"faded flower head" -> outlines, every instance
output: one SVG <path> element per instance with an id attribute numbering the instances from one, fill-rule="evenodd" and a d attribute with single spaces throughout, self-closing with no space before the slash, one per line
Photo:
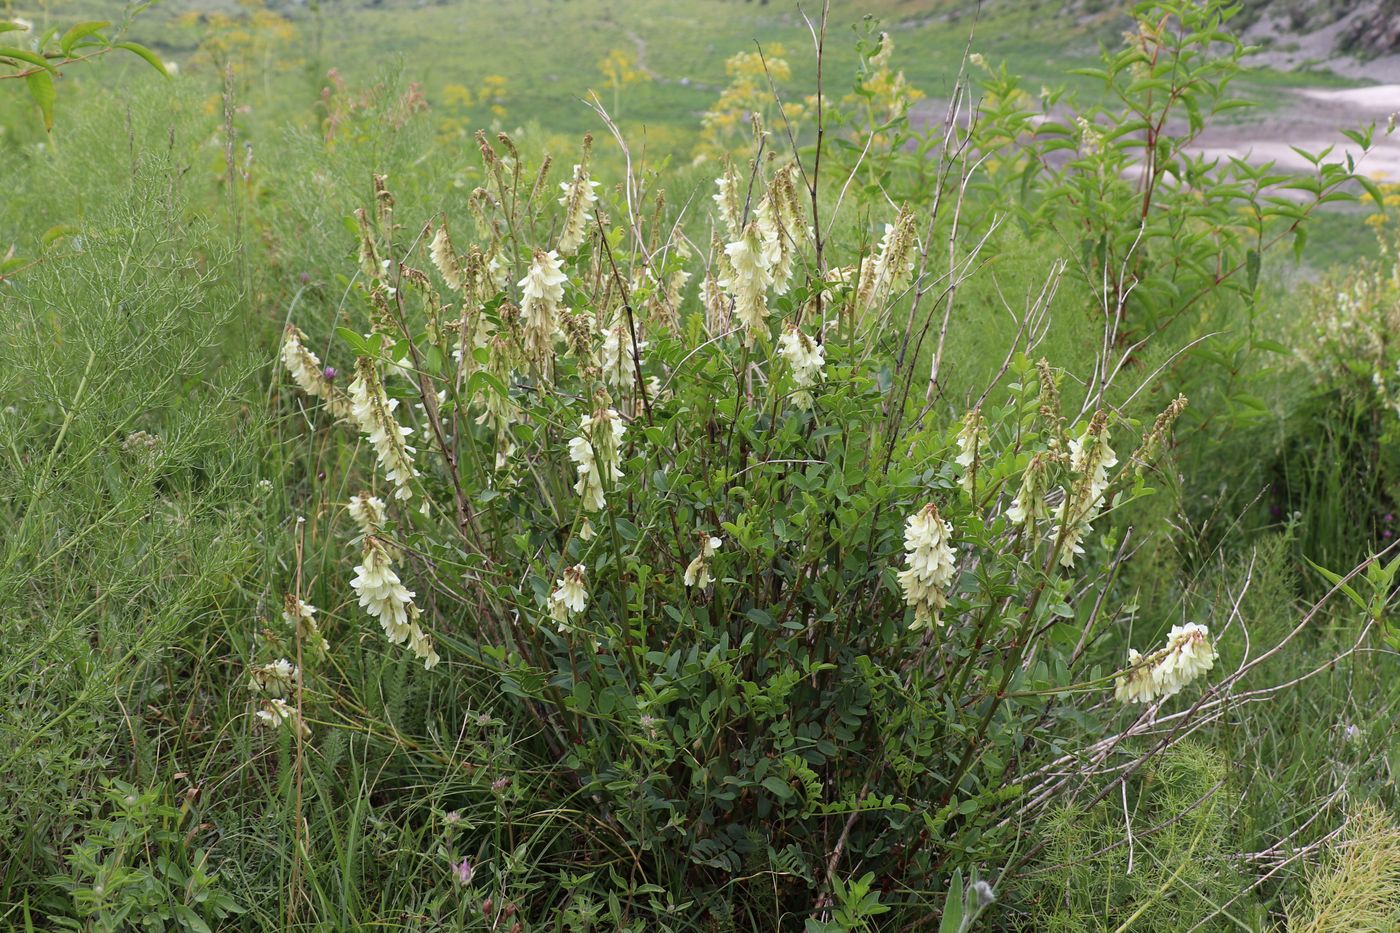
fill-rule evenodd
<path id="1" fill-rule="evenodd" d="M 304 649 L 323 654 L 329 650 L 329 644 L 321 633 L 315 619 L 316 607 L 302 600 L 292 593 L 288 593 L 285 597 L 282 617 L 284 622 L 302 639 Z"/>
<path id="2" fill-rule="evenodd" d="M 274 697 L 286 697 L 296 685 L 300 683 L 300 670 L 288 659 L 282 658 L 273 662 L 255 666 L 251 669 L 249 686 L 251 691 Z"/>
<path id="3" fill-rule="evenodd" d="M 304 739 L 311 737 L 311 731 L 302 718 L 296 707 L 279 698 L 272 698 L 261 701 L 261 708 L 255 713 L 257 724 L 265 729 L 287 728 Z"/>

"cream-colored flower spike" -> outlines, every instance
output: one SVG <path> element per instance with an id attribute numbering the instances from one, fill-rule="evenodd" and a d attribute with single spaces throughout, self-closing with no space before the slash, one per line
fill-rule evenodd
<path id="1" fill-rule="evenodd" d="M 559 185 L 564 194 L 558 201 L 566 209 L 557 246 L 558 254 L 566 256 L 573 255 L 586 239 L 588 222 L 592 219 L 589 211 L 592 205 L 598 201 L 593 189 L 599 184 L 589 178 L 588 165 L 592 139 L 591 135 L 585 135 L 580 164 L 574 164 L 572 179 Z"/>
<path id="2" fill-rule="evenodd" d="M 1218 657 L 1207 627 L 1196 623 L 1188 623 L 1171 629 L 1164 647 L 1145 658 L 1132 648 L 1129 652 L 1129 667 L 1116 679 L 1115 698 L 1126 704 L 1145 704 L 1169 698 L 1209 671 Z"/>
<path id="3" fill-rule="evenodd" d="M 726 245 L 724 251 L 728 261 L 728 267 L 718 284 L 726 289 L 734 298 L 736 314 L 744 328 L 744 342 L 751 345 L 754 334 L 767 331 L 768 310 L 766 292 L 772 282 L 768 252 L 756 223 L 750 223 L 739 239 Z"/>
<path id="4" fill-rule="evenodd" d="M 429 246 L 430 259 L 439 272 L 450 289 L 461 292 L 467 279 L 467 271 L 452 244 L 446 221 L 439 226 Z"/>
<path id="5" fill-rule="evenodd" d="M 897 575 L 908 605 L 914 607 L 915 615 L 911 631 L 943 624 L 938 612 L 947 604 L 946 595 L 955 571 L 956 553 L 949 543 L 953 531 L 951 523 L 941 517 L 935 504 L 931 503 L 907 519 L 905 532 L 906 568 Z"/>
<path id="6" fill-rule="evenodd" d="M 907 284 L 914 269 L 913 252 L 915 242 L 914 215 L 906 208 L 902 208 L 895 224 L 886 224 L 879 251 L 875 256 L 866 258 L 862 263 L 857 298 L 858 309 L 863 312 L 877 310 L 896 292 Z"/>
<path id="7" fill-rule="evenodd" d="M 1051 513 L 1045 498 L 1048 491 L 1049 471 L 1047 454 L 1039 453 L 1032 456 L 1023 473 L 1017 494 L 1005 514 L 1010 524 L 1024 526 L 1032 547 L 1038 539 L 1038 522 L 1049 518 Z"/>
<path id="8" fill-rule="evenodd" d="M 627 321 L 619 314 L 611 327 L 603 329 L 600 334 L 603 338 L 600 348 L 600 365 L 605 385 L 613 392 L 623 395 L 635 389 L 639 381 L 637 365 L 642 353 L 647 349 L 648 341 L 637 340 L 634 348 L 630 329 Z"/>
<path id="9" fill-rule="evenodd" d="M 308 395 L 322 400 L 327 410 L 337 419 L 350 419 L 352 415 L 350 399 L 329 379 L 334 373 L 323 368 L 320 359 L 305 346 L 306 335 L 293 325 L 289 325 L 285 333 L 282 351 L 282 360 L 288 372 L 300 388 Z"/>
<path id="10" fill-rule="evenodd" d="M 386 520 L 386 505 L 380 498 L 366 493 L 349 498 L 348 511 L 363 535 L 375 535 L 381 532 Z"/>
<path id="11" fill-rule="evenodd" d="M 1098 411 L 1080 438 L 1070 440 L 1070 467 L 1076 478 L 1055 513 L 1057 524 L 1054 534 L 1060 548 L 1058 562 L 1065 567 L 1072 567 L 1076 556 L 1085 553 L 1081 542 L 1091 529 L 1091 523 L 1099 514 L 1109 482 L 1107 471 L 1118 463 L 1117 455 L 1109 445 L 1106 413 Z"/>
<path id="12" fill-rule="evenodd" d="M 418 474 L 411 458 L 416 449 L 405 444 L 403 439 L 413 434 L 412 429 L 400 425 L 393 415 L 399 400 L 388 398 L 371 359 L 362 358 L 357 362 L 356 377 L 349 387 L 353 418 L 374 448 L 380 465 L 385 471 L 386 478 L 394 485 L 394 499 L 407 500 L 412 497 L 411 482 Z"/>
<path id="13" fill-rule="evenodd" d="M 413 601 L 414 593 L 403 585 L 392 564 L 392 555 L 387 545 L 378 537 L 370 536 L 365 539 L 362 563 L 355 567 L 356 575 L 351 582 L 351 586 L 358 596 L 360 606 L 379 621 L 391 645 L 407 643 L 417 658 L 423 660 L 425 669 L 430 669 L 440 661 L 430 638 L 419 625 L 420 611 Z"/>
<path id="14" fill-rule="evenodd" d="M 585 415 L 581 421 L 580 434 L 569 442 L 569 456 L 576 465 L 577 477 L 575 491 L 582 497 L 584 510 L 591 512 L 601 511 L 606 506 L 605 483 L 611 484 L 623 479 L 620 464 L 620 444 L 625 432 L 625 427 L 618 412 L 611 408 L 602 408 L 589 415 Z"/>
<path id="15" fill-rule="evenodd" d="M 522 291 L 521 309 L 524 323 L 524 350 L 527 358 L 536 363 L 543 363 L 553 355 L 555 337 L 559 330 L 558 320 L 567 277 L 562 270 L 563 261 L 557 252 L 536 250 L 527 274 L 518 284 Z"/>
<path id="16" fill-rule="evenodd" d="M 740 182 L 733 169 L 732 163 L 726 160 L 723 173 L 716 181 L 717 192 L 712 196 L 729 237 L 739 239 L 741 229 L 744 199 L 740 190 Z"/>
<path id="17" fill-rule="evenodd" d="M 810 389 L 821 379 L 824 365 L 824 347 L 802 332 L 794 324 L 788 323 L 779 339 L 778 353 L 789 363 L 797 390 L 792 398 L 799 408 L 811 408 L 814 402 Z"/>
<path id="18" fill-rule="evenodd" d="M 965 416 L 962 427 L 957 437 L 957 444 L 960 452 L 954 461 L 963 469 L 959 482 L 963 489 L 971 495 L 974 490 L 978 471 L 985 460 L 988 441 L 986 428 L 979 408 L 973 408 Z"/>

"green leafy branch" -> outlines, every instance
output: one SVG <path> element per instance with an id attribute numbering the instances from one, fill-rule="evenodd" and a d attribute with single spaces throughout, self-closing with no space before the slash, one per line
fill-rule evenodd
<path id="1" fill-rule="evenodd" d="M 106 55 L 117 49 L 125 50 L 144 60 L 162 75 L 170 77 L 164 63 L 148 48 L 138 43 L 121 39 L 121 32 L 111 39 L 102 32 L 112 25 L 109 21 L 85 21 L 74 24 L 60 35 L 58 26 L 53 26 L 43 32 L 29 49 L 4 44 L 10 33 L 28 32 L 28 25 L 13 21 L 0 21 L 0 80 L 24 79 L 31 96 L 41 112 L 46 130 L 52 130 L 57 93 L 54 79 L 60 76 L 62 68 Z"/>

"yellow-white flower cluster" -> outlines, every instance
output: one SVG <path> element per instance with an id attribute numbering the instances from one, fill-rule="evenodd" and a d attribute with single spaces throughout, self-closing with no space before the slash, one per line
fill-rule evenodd
<path id="1" fill-rule="evenodd" d="M 790 323 L 779 338 L 778 352 L 790 366 L 797 390 L 793 398 L 795 404 L 802 408 L 811 408 L 814 400 L 809 388 L 821 379 L 824 365 L 824 347 Z"/>
<path id="2" fill-rule="evenodd" d="M 559 185 L 564 194 L 558 201 L 565 209 L 562 227 L 557 245 L 558 252 L 564 256 L 572 255 L 584 241 L 587 233 L 587 225 L 591 217 L 589 209 L 598 199 L 593 190 L 599 184 L 589 178 L 587 160 L 590 137 L 585 137 L 584 157 L 581 163 L 574 165 L 572 179 Z"/>
<path id="3" fill-rule="evenodd" d="M 739 188 L 739 180 L 734 172 L 732 164 L 726 161 L 723 174 L 714 182 L 718 190 L 712 197 L 717 207 L 718 213 L 729 236 L 733 239 L 738 239 L 742 226 L 743 198 Z"/>
<path id="4" fill-rule="evenodd" d="M 1036 539 L 1037 522 L 1049 518 L 1050 513 L 1046 499 L 1048 490 L 1049 466 L 1046 454 L 1039 453 L 1032 456 L 1023 473 L 1017 494 L 1005 513 L 1008 520 L 1014 525 L 1024 526 L 1033 544 Z"/>
<path id="5" fill-rule="evenodd" d="M 1136 649 L 1129 649 L 1129 666 L 1116 680 L 1115 696 L 1121 702 L 1128 704 L 1139 703 L 1146 704 L 1171 697 L 1212 668 L 1218 655 L 1206 626 L 1194 622 L 1172 627 L 1164 648 L 1144 658 Z"/>
<path id="6" fill-rule="evenodd" d="M 419 625 L 420 611 L 413 601 L 414 593 L 403 585 L 393 566 L 393 556 L 388 545 L 377 536 L 367 535 L 364 540 L 362 563 L 354 567 L 356 574 L 350 585 L 358 595 L 360 606 L 379 621 L 391 645 L 407 643 L 415 656 L 424 662 L 425 669 L 430 669 L 440 661 L 431 639 Z"/>
<path id="7" fill-rule="evenodd" d="M 707 532 L 699 532 L 700 550 L 696 557 L 689 563 L 684 573 L 684 586 L 690 587 L 707 588 L 713 581 L 711 570 L 712 558 L 722 543 L 720 538 Z"/>
<path id="8" fill-rule="evenodd" d="M 586 568 L 582 563 L 564 569 L 563 574 L 556 582 L 556 588 L 551 594 L 548 601 L 550 616 L 557 624 L 561 633 L 567 631 L 569 620 L 586 609 L 589 597 L 586 582 Z"/>
<path id="9" fill-rule="evenodd" d="M 255 666 L 251 669 L 249 687 L 252 692 L 274 697 L 286 697 L 300 681 L 301 675 L 297 666 L 286 657 L 269 663 Z"/>
<path id="10" fill-rule="evenodd" d="M 617 411 L 611 408 L 601 408 L 590 415 L 585 415 L 581 421 L 580 434 L 569 442 L 569 455 L 576 465 L 577 477 L 574 491 L 582 497 L 584 510 L 592 512 L 601 511 L 606 505 L 604 482 L 615 483 L 623 477 L 620 465 L 620 444 L 625 432 L 625 427 Z"/>
<path id="11" fill-rule="evenodd" d="M 429 253 L 432 263 L 439 271 L 448 287 L 454 291 L 461 291 L 466 281 L 467 275 L 452 244 L 447 225 L 444 221 L 437 229 L 429 245 Z"/>
<path id="12" fill-rule="evenodd" d="M 393 415 L 399 400 L 387 397 L 372 360 L 362 357 L 357 363 L 356 376 L 349 387 L 352 417 L 369 441 L 387 478 L 395 486 L 394 497 L 401 500 L 412 498 L 411 482 L 418 474 L 412 460 L 414 448 L 404 444 L 404 439 L 413 433 L 412 429 L 400 425 Z"/>
<path id="13" fill-rule="evenodd" d="M 386 519 L 386 506 L 382 499 L 366 493 L 350 497 L 348 505 L 348 510 L 351 517 L 356 523 L 363 535 L 376 535 L 383 529 Z"/>
<path id="14" fill-rule="evenodd" d="M 305 346 L 306 335 L 294 326 L 287 326 L 282 349 L 282 358 L 285 368 L 300 388 L 308 395 L 322 400 L 327 410 L 337 419 L 347 419 L 352 417 L 350 401 L 342 391 L 331 382 L 319 358 Z"/>
<path id="15" fill-rule="evenodd" d="M 1100 410 L 1080 437 L 1070 440 L 1070 469 L 1077 477 L 1054 513 L 1057 524 L 1054 534 L 1059 546 L 1059 563 L 1065 567 L 1072 567 L 1076 556 L 1085 553 L 1081 542 L 1091 528 L 1091 522 L 1098 516 L 1108 484 L 1107 470 L 1118 463 L 1116 454 L 1109 445 L 1106 415 Z"/>
<path id="16" fill-rule="evenodd" d="M 735 312 L 744 328 L 744 342 L 749 345 L 756 333 L 766 332 L 768 310 L 766 292 L 773 282 L 770 259 L 766 245 L 756 222 L 750 222 L 738 239 L 727 244 L 724 250 L 727 261 L 718 282 L 734 299 Z"/>
<path id="17" fill-rule="evenodd" d="M 601 331 L 602 341 L 599 363 L 605 383 L 611 391 L 623 394 L 635 388 L 638 383 L 638 362 L 647 345 L 646 341 L 638 340 L 634 349 L 629 324 L 620 314 L 613 325 Z"/>
<path id="18" fill-rule="evenodd" d="M 877 310 L 893 295 L 907 284 L 914 269 L 913 255 L 915 243 L 914 214 L 906 208 L 902 208 L 895 224 L 886 224 L 878 255 L 868 256 L 862 261 L 857 292 L 857 307 L 862 313 Z"/>
<path id="19" fill-rule="evenodd" d="M 794 267 L 797 245 L 806 240 L 808 231 L 796 191 L 800 171 L 795 163 L 775 170 L 755 213 L 756 221 L 766 249 L 775 293 L 782 296 L 788 292 Z"/>
<path id="20" fill-rule="evenodd" d="M 543 363 L 552 355 L 554 342 L 559 329 L 558 320 L 567 277 L 562 270 L 563 261 L 556 251 L 535 250 L 527 275 L 517 283 L 522 291 L 523 340 L 525 356 L 536 363 Z"/>
<path id="21" fill-rule="evenodd" d="M 311 737 L 311 731 L 297 711 L 296 707 L 288 703 L 283 698 L 270 698 L 262 701 L 261 707 L 256 713 L 258 724 L 265 728 L 285 727 L 297 733 L 304 739 Z"/>
<path id="22" fill-rule="evenodd" d="M 953 529 L 951 523 L 941 517 L 935 504 L 931 503 L 907 519 L 905 534 L 906 568 L 899 573 L 898 580 L 904 592 L 906 604 L 915 608 L 915 615 L 911 631 L 943 624 L 938 612 L 947 604 L 947 591 L 952 582 L 955 569 L 956 553 L 950 544 Z"/>
<path id="23" fill-rule="evenodd" d="M 960 452 L 954 461 L 962 468 L 960 484 L 967 493 L 972 494 L 974 490 L 977 472 L 986 458 L 988 439 L 986 428 L 979 408 L 973 408 L 966 415 L 956 441 Z"/>

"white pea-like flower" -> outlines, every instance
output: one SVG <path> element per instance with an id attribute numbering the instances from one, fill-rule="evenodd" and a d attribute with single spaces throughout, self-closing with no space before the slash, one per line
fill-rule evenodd
<path id="1" fill-rule="evenodd" d="M 375 535 L 381 532 L 386 521 L 386 506 L 383 500 L 367 493 L 350 497 L 348 505 L 349 514 L 356 523 L 363 535 Z"/>
<path id="2" fill-rule="evenodd" d="M 285 597 L 282 616 L 284 622 L 302 638 L 303 648 L 314 653 L 325 654 L 329 649 L 329 644 L 320 631 L 315 616 L 318 610 L 315 606 L 300 599 L 294 594 L 289 593 Z"/>
<path id="3" fill-rule="evenodd" d="M 1091 523 L 1099 514 L 1109 482 L 1107 470 L 1118 463 L 1116 454 L 1109 445 L 1106 414 L 1101 411 L 1096 413 L 1081 437 L 1070 440 L 1070 467 L 1076 478 L 1055 512 L 1057 524 L 1054 534 L 1059 546 L 1059 563 L 1065 567 L 1072 567 L 1076 556 L 1085 553 L 1081 542 L 1091 529 Z"/>
<path id="4" fill-rule="evenodd" d="M 286 657 L 269 663 L 255 666 L 250 671 L 249 687 L 253 692 L 275 697 L 286 697 L 300 681 L 301 673 L 297 666 Z"/>
<path id="5" fill-rule="evenodd" d="M 874 256 L 868 256 L 862 261 L 857 298 L 857 308 L 863 312 L 876 310 L 888 300 L 892 294 L 907 284 L 914 269 L 913 248 L 915 244 L 914 214 L 906 208 L 902 208 L 895 224 L 886 224 L 878 253 Z"/>
<path id="6" fill-rule="evenodd" d="M 603 339 L 599 355 L 601 368 L 605 383 L 609 389 L 620 394 L 633 390 L 638 384 L 638 362 L 648 345 L 647 341 L 637 340 L 634 349 L 630 327 L 626 320 L 619 317 L 612 326 L 601 331 Z"/>
<path id="7" fill-rule="evenodd" d="M 1046 454 L 1040 453 L 1033 456 L 1023 472 L 1018 492 L 1005 513 L 1007 519 L 1013 526 L 1023 526 L 1031 547 L 1038 541 L 1039 527 L 1038 523 L 1050 517 L 1050 509 L 1046 499 L 1049 477 L 1049 461 Z"/>
<path id="8" fill-rule="evenodd" d="M 696 587 L 703 589 L 709 586 L 713 581 L 711 573 L 711 562 L 714 555 L 723 543 L 720 538 L 707 532 L 700 532 L 700 551 L 687 567 L 684 574 L 684 586 L 689 587 Z"/>
<path id="9" fill-rule="evenodd" d="M 751 343 L 755 333 L 766 331 L 768 310 L 766 292 L 773 282 L 769 262 L 770 256 L 756 223 L 750 223 L 739 238 L 725 246 L 724 252 L 728 261 L 718 284 L 727 290 L 734 299 L 736 314 L 745 330 L 744 337 L 745 343 Z"/>
<path id="10" fill-rule="evenodd" d="M 404 586 L 393 566 L 390 551 L 383 541 L 373 535 L 365 538 L 362 563 L 355 567 L 356 576 L 351 580 L 351 586 L 358 596 L 360 606 L 379 621 L 389 642 L 393 644 L 408 644 L 415 656 L 422 660 L 426 669 L 431 669 L 439 660 L 430 638 L 419 625 L 420 611 L 413 601 L 415 593 Z"/>
<path id="11" fill-rule="evenodd" d="M 549 609 L 551 617 L 558 625 L 561 633 L 567 630 L 569 620 L 586 609 L 589 597 L 586 581 L 586 568 L 582 563 L 564 569 L 562 576 L 556 580 L 556 587 L 549 597 Z"/>
<path id="12" fill-rule="evenodd" d="M 467 279 L 467 271 L 453 247 L 445 220 L 438 228 L 429 246 L 430 259 L 439 272 L 450 289 L 454 291 L 461 291 Z"/>
<path id="13" fill-rule="evenodd" d="M 915 608 L 915 616 L 911 631 L 943 624 L 938 612 L 947 604 L 947 592 L 953 580 L 957 554 L 950 544 L 953 529 L 951 523 L 941 517 L 935 504 L 931 503 L 907 519 L 905 532 L 906 568 L 899 573 L 898 580 L 904 592 L 906 604 Z"/>
<path id="14" fill-rule="evenodd" d="M 559 202 L 565 209 L 563 222 L 557 246 L 560 255 L 572 255 L 583 242 L 586 236 L 588 223 L 591 219 L 590 208 L 598 199 L 593 189 L 598 188 L 598 182 L 590 180 L 587 162 L 589 137 L 585 137 L 585 144 L 583 162 L 574 165 L 571 181 L 561 183 L 560 188 L 564 193 Z"/>
<path id="15" fill-rule="evenodd" d="M 590 415 L 585 415 L 581 421 L 580 434 L 569 442 L 569 456 L 576 465 L 577 479 L 574 490 L 582 497 L 585 511 L 593 512 L 600 511 L 606 506 L 605 483 L 611 484 L 621 480 L 623 475 L 620 466 L 620 444 L 625 432 L 625 427 L 617 411 L 611 408 L 602 408 Z"/>
<path id="16" fill-rule="evenodd" d="M 262 700 L 261 707 L 256 713 L 258 724 L 264 728 L 274 728 L 285 727 L 297 733 L 304 739 L 311 737 L 311 731 L 302 718 L 295 707 L 280 697 Z"/>
<path id="17" fill-rule="evenodd" d="M 779 338 L 778 354 L 790 365 L 797 391 L 794 395 L 794 403 L 803 408 L 812 408 L 813 400 L 810 388 L 821 380 L 825 359 L 823 346 L 801 331 L 794 324 L 789 324 Z"/>
<path id="18" fill-rule="evenodd" d="M 973 408 L 966 414 L 956 441 L 960 452 L 954 461 L 962 468 L 960 484 L 967 493 L 973 493 L 979 468 L 986 458 L 988 439 L 986 428 L 979 408 Z"/>
<path id="19" fill-rule="evenodd" d="M 562 270 L 563 261 L 557 252 L 536 250 L 527 274 L 518 284 L 522 291 L 523 344 L 526 356 L 537 363 L 547 360 L 552 353 L 556 334 L 559 329 L 558 320 L 567 277 Z"/>
<path id="20" fill-rule="evenodd" d="M 372 446 L 388 480 L 395 486 L 394 497 L 401 500 L 412 498 L 411 482 L 418 474 L 412 460 L 414 448 L 405 444 L 404 439 L 413 433 L 411 428 L 401 426 L 393 416 L 399 400 L 387 397 L 372 360 L 362 357 L 357 364 L 356 376 L 349 389 L 353 418 Z"/>
<path id="21" fill-rule="evenodd" d="M 738 239 L 741 230 L 743 201 L 739 180 L 733 169 L 732 163 L 726 161 L 724 172 L 716 181 L 717 192 L 712 196 L 730 238 Z"/>
<path id="22" fill-rule="evenodd" d="M 289 374 L 306 395 L 323 400 L 326 410 L 339 420 L 352 418 L 351 401 L 332 381 L 334 371 L 323 367 L 320 359 L 305 346 L 306 335 L 294 326 L 287 327 L 282 347 L 282 361 Z"/>
<path id="23" fill-rule="evenodd" d="M 1172 627 L 1163 648 L 1144 658 L 1136 649 L 1130 649 L 1128 655 L 1129 667 L 1116 678 L 1115 698 L 1126 704 L 1146 704 L 1169 698 L 1212 669 L 1218 655 L 1207 627 L 1196 622 Z"/>

